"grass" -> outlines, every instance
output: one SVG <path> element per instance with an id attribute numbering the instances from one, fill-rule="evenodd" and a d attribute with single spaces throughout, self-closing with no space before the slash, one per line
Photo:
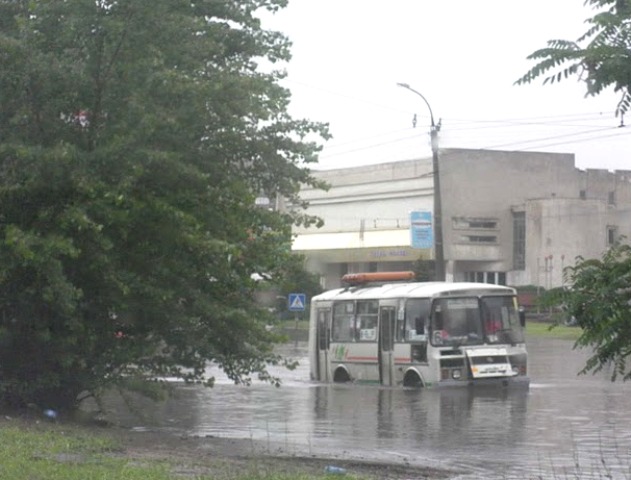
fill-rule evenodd
<path id="1" fill-rule="evenodd" d="M 142 434 L 111 428 L 88 427 L 74 423 L 52 423 L 42 418 L 0 417 L 0 478 L 15 480 L 210 480 L 310 480 L 332 478 L 323 469 L 331 460 L 306 457 L 276 456 L 237 444 L 205 443 L 214 439 L 187 439 L 166 434 Z M 348 480 L 373 480 L 385 478 L 399 479 L 404 478 L 443 479 L 449 476 L 446 472 L 429 469 L 421 471 L 402 467 L 336 460 L 350 472 L 342 477 Z"/>
<path id="2" fill-rule="evenodd" d="M 526 321 L 526 334 L 530 336 L 539 337 L 546 337 L 573 340 L 577 340 L 583 330 L 578 327 L 569 327 L 562 324 L 556 325 L 550 323 L 544 322 Z"/>
<path id="3" fill-rule="evenodd" d="M 255 471 L 245 474 L 227 475 L 220 466 L 219 478 L 215 473 L 209 472 L 203 473 L 203 469 L 195 465 L 184 465 L 178 461 L 153 457 L 149 460 L 127 457 L 121 447 L 111 438 L 82 430 L 72 426 L 46 425 L 38 424 L 26 426 L 19 420 L 20 425 L 0 427 L 0 477 L 15 480 L 32 480 L 36 479 L 57 480 L 167 480 L 175 478 L 189 478 L 199 480 L 220 478 L 225 479 L 252 479 L 283 480 L 291 478 L 309 480 L 313 477 L 296 475 L 288 476 L 270 474 L 258 475 Z"/>
<path id="4" fill-rule="evenodd" d="M 79 480 L 91 479 L 116 480 L 120 479 L 137 480 L 166 480 L 171 478 L 165 465 L 136 465 L 123 458 L 117 458 L 117 445 L 110 439 L 78 431 L 71 427 L 63 428 L 36 423 L 26 426 L 20 421 L 14 426 L 3 426 L 0 430 L 0 477 L 14 479 Z"/>

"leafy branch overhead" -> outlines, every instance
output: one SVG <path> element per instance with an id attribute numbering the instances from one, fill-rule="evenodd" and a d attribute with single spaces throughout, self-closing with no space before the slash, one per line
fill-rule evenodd
<path id="1" fill-rule="evenodd" d="M 258 13 L 285 8 L 287 0 L 194 1 L 188 0 L 70 0 L 61 2 L 0 0 L 0 334 L 1 396 L 18 404 L 47 402 L 48 407 L 72 407 L 79 392 L 92 391 L 132 378 L 178 377 L 188 381 L 213 383 L 204 373 L 209 362 L 218 362 L 235 382 L 248 383 L 254 374 L 275 383 L 265 366 L 283 361 L 271 350 L 276 337 L 265 329 L 269 313 L 256 302 L 256 273 L 279 278 L 285 268 L 294 268 L 290 249 L 292 224 L 317 224 L 320 220 L 306 214 L 298 196 L 301 185 L 324 187 L 309 171 L 329 133 L 326 125 L 290 117 L 287 111 L 291 93 L 278 83 L 285 76 L 281 66 L 290 59 L 290 41 L 280 33 L 263 29 Z M 257 208 L 255 199 L 262 196 L 287 200 L 284 211 Z"/>
<path id="2" fill-rule="evenodd" d="M 570 77 L 576 77 L 585 83 L 587 90 L 586 95 L 593 96 L 600 94 L 606 89 L 611 88 L 620 94 L 620 100 L 615 109 L 616 115 L 624 115 L 631 105 L 631 0 L 588 0 L 585 2 L 598 12 L 586 21 L 590 28 L 575 41 L 561 40 L 549 40 L 546 47 L 535 51 L 527 58 L 538 62 L 527 73 L 515 82 L 517 85 L 530 83 L 543 76 L 543 83 L 555 83 Z"/>

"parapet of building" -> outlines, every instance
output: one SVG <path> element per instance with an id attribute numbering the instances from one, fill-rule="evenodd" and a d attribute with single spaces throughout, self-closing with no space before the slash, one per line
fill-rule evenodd
<path id="1" fill-rule="evenodd" d="M 444 249 L 448 279 L 480 281 L 513 285 L 537 285 L 547 288 L 563 285 L 563 269 L 574 263 L 576 256 L 597 257 L 622 236 L 631 237 L 631 171 L 580 170 L 575 167 L 574 154 L 458 149 L 443 149 L 439 154 Z M 305 188 L 301 196 L 310 204 L 308 212 L 325 220 L 323 229 L 297 229 L 293 250 L 306 256 L 308 268 L 321 274 L 327 287 L 336 286 L 341 274 L 356 271 L 402 270 L 411 268 L 418 259 L 432 259 L 432 249 L 412 249 L 410 242 L 410 211 L 433 211 L 433 176 L 431 159 L 416 159 L 375 165 L 314 172 L 316 177 L 330 184 L 329 192 Z"/>

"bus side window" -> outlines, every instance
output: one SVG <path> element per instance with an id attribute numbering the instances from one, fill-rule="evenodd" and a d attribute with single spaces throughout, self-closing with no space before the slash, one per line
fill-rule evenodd
<path id="1" fill-rule="evenodd" d="M 416 335 L 420 335 L 424 334 L 425 330 L 425 319 L 419 316 L 415 318 L 415 325 Z"/>
<path id="2" fill-rule="evenodd" d="M 357 321 L 356 336 L 356 340 L 361 341 L 376 341 L 377 335 L 377 315 L 360 315 Z"/>
<path id="3" fill-rule="evenodd" d="M 376 341 L 377 337 L 378 311 L 378 301 L 372 300 L 363 300 L 357 302 L 356 311 L 358 315 L 357 315 L 355 335 L 355 341 L 366 342 L 372 342 Z"/>
<path id="4" fill-rule="evenodd" d="M 406 304 L 406 310 L 405 314 L 406 318 L 406 323 L 405 330 L 406 340 L 418 342 L 421 341 L 426 341 L 427 327 L 429 313 L 430 303 L 428 299 L 409 299 Z"/>
<path id="5" fill-rule="evenodd" d="M 330 342 L 330 331 L 329 326 L 330 314 L 330 310 L 326 309 L 318 309 L 318 330 L 319 350 L 328 350 Z"/>
<path id="6" fill-rule="evenodd" d="M 399 317 L 398 319 L 397 317 L 396 328 L 396 335 L 395 340 L 398 342 L 402 342 L 406 340 L 405 335 L 405 318 L 403 317 Z"/>
<path id="7" fill-rule="evenodd" d="M 438 308 L 437 308 L 434 313 L 434 330 L 442 330 L 444 329 L 444 325 L 442 311 Z"/>
<path id="8" fill-rule="evenodd" d="M 343 301 L 334 304 L 332 315 L 331 340 L 333 342 L 345 342 L 354 341 L 355 333 L 355 327 L 354 302 L 350 301 Z"/>

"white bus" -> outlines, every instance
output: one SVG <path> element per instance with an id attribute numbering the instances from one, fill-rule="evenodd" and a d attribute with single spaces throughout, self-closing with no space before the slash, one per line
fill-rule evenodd
<path id="1" fill-rule="evenodd" d="M 325 292 L 312 298 L 309 331 L 309 351 L 311 380 L 323 382 L 367 382 L 390 386 L 420 387 L 473 385 L 528 386 L 527 355 L 524 337 L 524 316 L 520 315 L 515 289 L 504 286 L 475 283 L 413 282 L 414 272 L 381 272 L 362 274 L 350 274 L 343 277 L 346 287 Z"/>

